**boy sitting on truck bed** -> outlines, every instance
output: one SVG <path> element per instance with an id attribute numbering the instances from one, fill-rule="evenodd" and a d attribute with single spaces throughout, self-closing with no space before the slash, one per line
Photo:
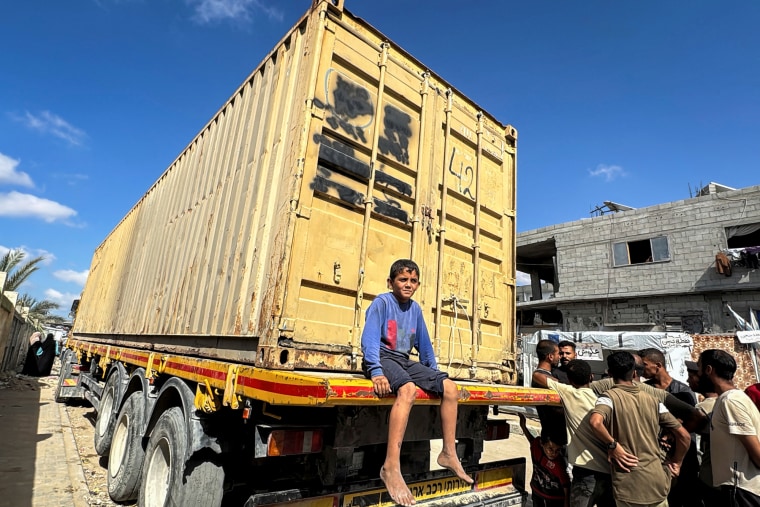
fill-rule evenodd
<path id="1" fill-rule="evenodd" d="M 438 370 L 434 352 L 420 306 L 411 298 L 419 286 L 419 266 L 410 259 L 400 259 L 393 263 L 387 283 L 391 293 L 380 294 L 371 304 L 366 313 L 366 320 L 362 335 L 363 368 L 368 378 L 372 380 L 375 392 L 380 398 L 395 392 L 396 398 L 390 412 L 386 458 L 379 474 L 394 502 L 404 506 L 415 505 L 414 497 L 403 479 L 400 468 L 400 452 L 410 413 L 416 397 L 416 386 L 441 397 L 441 418 L 443 438 L 443 448 L 437 460 L 439 465 L 448 469 L 463 481 L 472 484 L 473 480 L 463 469 L 456 452 L 455 434 L 457 417 L 458 389 L 446 373 Z M 413 347 L 418 350 L 419 362 L 411 360 L 409 355 Z"/>

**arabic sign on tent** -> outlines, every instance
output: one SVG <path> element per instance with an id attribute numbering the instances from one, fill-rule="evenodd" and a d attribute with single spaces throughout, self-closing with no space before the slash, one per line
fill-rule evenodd
<path id="1" fill-rule="evenodd" d="M 577 356 L 588 361 L 592 368 L 592 372 L 599 375 L 606 370 L 606 355 L 615 350 L 627 350 L 633 352 L 647 348 L 655 348 L 663 351 L 666 359 L 666 367 L 670 375 L 674 378 L 686 382 L 688 376 L 684 361 L 692 359 L 693 341 L 691 336 L 685 333 L 653 332 L 597 332 L 593 331 L 577 332 L 542 331 L 537 332 L 525 339 L 522 346 L 523 384 L 529 387 L 531 380 L 531 374 L 538 364 L 538 360 L 535 353 L 536 344 L 543 339 L 549 339 L 556 342 L 567 340 L 575 343 Z"/>

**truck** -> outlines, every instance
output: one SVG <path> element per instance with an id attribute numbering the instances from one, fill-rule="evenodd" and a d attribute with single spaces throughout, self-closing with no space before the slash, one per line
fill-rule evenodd
<path id="1" fill-rule="evenodd" d="M 559 403 L 552 391 L 515 386 L 515 214 L 516 128 L 501 123 L 366 22 L 344 8 L 343 0 L 316 1 L 271 51 L 96 249 L 61 361 L 56 400 L 86 399 L 96 408 L 95 450 L 108 459 L 108 492 L 114 501 L 138 501 L 139 506 L 232 505 L 353 506 L 392 505 L 378 474 L 385 455 L 391 397 L 379 398 L 362 372 L 361 333 L 364 314 L 371 301 L 385 290 L 388 267 L 398 258 L 413 258 L 421 267 L 421 287 L 415 297 L 422 307 L 439 366 L 456 382 L 459 392 L 457 451 L 464 467 L 476 479 L 473 486 L 430 464 L 430 449 L 441 436 L 438 398 L 419 389 L 402 448 L 402 473 L 418 501 L 435 505 L 521 505 L 525 499 L 525 456 L 481 462 L 485 444 L 509 436 L 507 420 L 493 416 L 499 406 Z"/>

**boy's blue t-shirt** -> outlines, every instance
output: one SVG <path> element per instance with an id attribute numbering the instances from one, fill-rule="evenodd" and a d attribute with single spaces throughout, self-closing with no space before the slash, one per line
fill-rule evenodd
<path id="1" fill-rule="evenodd" d="M 371 377 L 383 375 L 379 354 L 381 346 L 408 357 L 413 347 L 418 351 L 421 364 L 437 369 L 437 364 L 427 328 L 425 324 L 420 306 L 413 299 L 402 305 L 391 292 L 379 295 L 371 304 L 366 313 L 365 322 L 362 334 L 361 345 L 364 358 L 365 368 Z"/>

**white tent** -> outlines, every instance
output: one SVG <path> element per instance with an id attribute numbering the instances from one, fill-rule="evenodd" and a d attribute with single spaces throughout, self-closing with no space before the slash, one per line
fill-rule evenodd
<path id="1" fill-rule="evenodd" d="M 542 330 L 535 333 L 524 341 L 522 347 L 522 354 L 523 382 L 525 386 L 530 386 L 532 372 L 536 369 L 538 362 L 535 352 L 536 344 L 543 339 L 547 339 L 557 342 L 567 340 L 576 343 L 576 351 L 578 359 L 583 359 L 589 362 L 595 375 L 606 371 L 606 357 L 610 351 L 623 350 L 634 352 L 646 348 L 655 348 L 663 351 L 666 361 L 666 369 L 673 378 L 686 382 L 687 378 L 687 370 L 684 362 L 691 359 L 691 353 L 693 349 L 693 341 L 690 335 L 683 333 L 649 332 L 596 332 L 592 331 L 574 332 L 546 331 Z"/>

